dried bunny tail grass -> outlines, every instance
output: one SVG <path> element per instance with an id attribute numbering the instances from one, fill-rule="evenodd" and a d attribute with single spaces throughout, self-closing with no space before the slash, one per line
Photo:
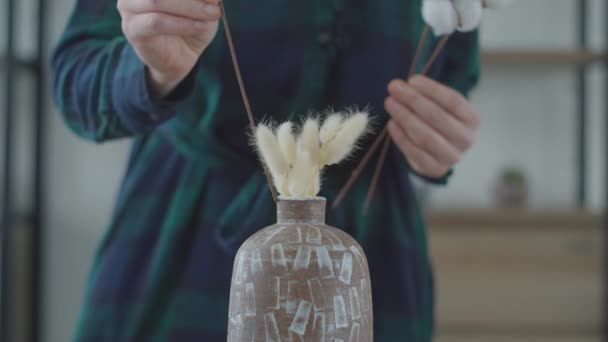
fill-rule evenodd
<path id="1" fill-rule="evenodd" d="M 264 162 L 269 169 L 276 187 L 283 194 L 285 193 L 281 190 L 285 188 L 285 179 L 287 176 L 289 168 L 287 163 L 283 157 L 276 137 L 269 126 L 265 124 L 259 124 L 256 129 L 255 136 L 256 146 L 260 153 Z"/>
<path id="2" fill-rule="evenodd" d="M 337 164 L 343 160 L 352 152 L 355 147 L 356 141 L 366 132 L 368 123 L 369 121 L 367 112 L 358 112 L 352 114 L 346 118 L 341 128 L 332 140 L 321 146 L 321 166 Z"/>
<path id="3" fill-rule="evenodd" d="M 453 0 L 453 4 L 458 14 L 459 24 L 457 30 L 461 32 L 468 32 L 476 29 L 481 23 L 482 19 L 483 9 L 481 1 L 477 0 Z"/>
<path id="4" fill-rule="evenodd" d="M 339 113 L 332 113 L 334 114 L 329 114 L 323 122 L 320 131 L 320 140 L 321 144 L 325 144 L 330 141 L 333 140 L 342 127 L 344 123 L 345 119 L 343 115 Z"/>
<path id="5" fill-rule="evenodd" d="M 312 196 L 308 194 L 311 182 L 311 177 L 316 168 L 311 160 L 308 152 L 300 150 L 299 149 L 296 160 L 288 179 L 288 192 L 290 196 L 299 198 Z"/>
<path id="6" fill-rule="evenodd" d="M 292 166 L 295 162 L 296 158 L 296 142 L 295 137 L 293 133 L 293 126 L 291 122 L 285 122 L 278 127 L 277 133 L 278 143 L 283 156 L 288 165 Z"/>
<path id="7" fill-rule="evenodd" d="M 321 170 L 318 166 L 313 172 L 311 176 L 311 181 L 309 189 L 307 192 L 309 197 L 313 197 L 319 194 L 321 186 Z"/>
<path id="8" fill-rule="evenodd" d="M 454 32 L 458 26 L 458 15 L 451 1 L 449 0 L 423 0 L 422 13 L 424 21 L 431 27 L 436 36 L 448 35 Z"/>
<path id="9" fill-rule="evenodd" d="M 298 147 L 299 153 L 305 152 L 308 153 L 310 159 L 313 164 L 318 165 L 320 158 L 320 149 L 319 128 L 319 124 L 317 119 L 311 117 L 306 120 L 303 126 L 302 131 L 298 140 Z"/>

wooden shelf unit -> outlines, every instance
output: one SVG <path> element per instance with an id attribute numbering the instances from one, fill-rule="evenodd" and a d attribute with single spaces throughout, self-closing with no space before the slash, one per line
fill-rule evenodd
<path id="1" fill-rule="evenodd" d="M 495 50 L 490 50 L 482 51 L 481 58 L 482 64 L 489 65 L 577 65 L 579 66 L 600 63 L 608 60 L 608 53 L 588 49 L 556 50 L 513 49 Z"/>
<path id="2" fill-rule="evenodd" d="M 439 342 L 482 341 L 514 342 L 518 341 L 535 342 L 555 341 L 566 342 L 596 342 L 600 340 L 602 316 L 602 262 L 601 215 L 582 211 L 489 210 L 470 210 L 428 211 L 425 215 L 428 221 L 430 249 L 436 276 L 437 292 L 437 333 Z"/>

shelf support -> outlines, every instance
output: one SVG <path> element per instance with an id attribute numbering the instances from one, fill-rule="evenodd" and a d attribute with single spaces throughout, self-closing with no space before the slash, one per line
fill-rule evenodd
<path id="1" fill-rule="evenodd" d="M 5 79 L 5 117 L 4 138 L 3 193 L 2 202 L 3 206 L 2 211 L 2 232 L 0 235 L 1 260 L 0 299 L 0 341 L 11 341 L 11 318 L 12 314 L 10 304 L 11 306 L 12 265 L 13 261 L 12 254 L 11 241 L 13 241 L 12 232 L 13 227 L 12 186 L 12 172 L 13 162 L 12 149 L 14 122 L 14 99 L 15 43 L 14 39 L 16 31 L 15 19 L 16 9 L 16 0 L 8 0 L 7 9 L 5 15 L 7 45 L 7 49 Z"/>
<path id="2" fill-rule="evenodd" d="M 577 205 L 582 208 L 586 205 L 587 189 L 587 119 L 588 115 L 587 100 L 587 79 L 586 74 L 588 65 L 582 64 L 578 66 L 577 77 L 577 112 L 574 118 L 578 117 L 577 124 L 577 161 L 576 166 L 577 170 Z M 588 0 L 580 0 L 575 2 L 578 7 L 578 48 L 585 51 L 588 47 L 588 33 L 587 22 Z"/>

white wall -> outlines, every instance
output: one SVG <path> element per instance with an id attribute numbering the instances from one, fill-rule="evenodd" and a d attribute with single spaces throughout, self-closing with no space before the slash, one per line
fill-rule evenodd
<path id="1" fill-rule="evenodd" d="M 95 250 L 105 232 L 111 209 L 125 165 L 129 145 L 128 141 L 123 141 L 99 145 L 85 142 L 68 131 L 57 113 L 54 110 L 49 120 L 50 143 L 48 150 L 52 152 L 49 162 L 48 216 L 49 222 L 46 245 L 46 276 L 44 337 L 47 342 L 70 341 L 84 294 L 85 283 Z M 53 43 L 61 32 L 75 0 L 56 0 L 49 8 L 52 22 Z"/>
<path id="2" fill-rule="evenodd" d="M 472 97 L 474 102 L 484 114 L 484 124 L 475 147 L 460 164 L 448 188 L 432 190 L 431 205 L 438 207 L 471 206 L 490 206 L 490 190 L 499 168 L 512 163 L 522 166 L 529 175 L 532 185 L 532 206 L 537 207 L 568 207 L 574 203 L 575 195 L 575 74 L 566 68 L 544 67 L 485 67 L 482 81 Z M 103 234 L 125 163 L 129 143 L 121 142 L 95 146 L 78 139 L 68 132 L 56 113 L 52 113 L 48 125 L 50 139 L 48 181 L 49 189 L 48 228 L 45 253 L 46 275 L 44 337 L 49 342 L 70 340 L 84 290 L 84 284 L 94 251 Z M 490 48 L 525 47 L 567 48 L 575 45 L 575 0 L 522 0 L 511 8 L 488 16 L 483 27 L 483 45 Z M 602 200 L 603 153 L 603 71 L 597 67 L 590 70 L 590 89 L 589 104 L 591 108 L 589 166 L 589 197 L 593 208 L 599 208 Z M 54 0 L 49 7 L 50 31 L 54 41 L 61 31 L 74 0 Z M 593 44 L 603 48 L 604 0 L 591 0 L 593 7 L 590 24 Z M 19 21 L 26 34 L 18 43 L 21 53 L 32 52 L 32 19 L 23 15 Z M 18 174 L 28 173 L 29 165 L 24 161 L 19 163 Z M 24 89 L 19 96 L 19 104 L 27 105 L 27 94 Z M 28 133 L 24 130 L 21 148 L 26 151 Z M 27 195 L 21 193 L 20 207 L 27 203 Z M 29 1 L 19 1 L 23 14 Z"/>
<path id="3" fill-rule="evenodd" d="M 128 150 L 128 141 L 100 145 L 84 142 L 76 137 L 67 130 L 58 113 L 54 109 L 49 118 L 49 148 L 48 191 L 51 195 L 48 199 L 48 228 L 45 253 L 46 272 L 45 279 L 46 283 L 44 295 L 45 305 L 43 335 L 48 342 L 70 341 L 84 294 L 85 283 L 95 250 L 103 235 L 111 210 L 112 203 L 123 172 Z M 52 27 L 50 31 L 54 43 L 61 32 L 73 5 L 74 0 L 55 0 L 49 8 Z"/>

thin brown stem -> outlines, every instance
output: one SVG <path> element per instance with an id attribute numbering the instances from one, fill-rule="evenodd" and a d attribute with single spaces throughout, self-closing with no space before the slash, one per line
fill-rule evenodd
<path id="1" fill-rule="evenodd" d="M 422 70 L 421 73 L 423 75 L 427 74 L 430 69 L 436 60 L 447 43 L 450 36 L 448 35 L 443 36 L 435 48 L 432 54 Z"/>
<path id="2" fill-rule="evenodd" d="M 348 192 L 354 184 L 357 178 L 358 178 L 373 155 L 373 154 L 379 147 L 383 137 L 387 135 L 388 131 L 386 126 L 383 131 L 378 135 L 373 143 L 370 147 L 354 170 L 352 171 L 351 175 L 345 184 L 340 190 L 332 205 L 332 209 L 338 207 Z"/>
<path id="3" fill-rule="evenodd" d="M 381 133 L 377 137 L 373 144 L 354 170 L 334 201 L 332 208 L 336 208 L 341 202 L 358 178 L 376 150 L 382 141 L 388 134 L 387 126 L 385 126 Z M 445 35 L 439 42 L 435 48 L 420 74 L 425 75 L 430 69 L 445 46 L 449 38 L 449 35 Z M 369 187 L 365 208 L 367 209 L 377 185 L 380 175 L 374 175 Z M 382 170 L 387 153 L 382 153 L 377 161 L 376 170 Z M 423 36 L 427 34 L 428 25 L 422 34 Z M 390 137 L 387 137 L 388 143 L 384 142 L 390 146 Z M 418 48 L 423 40 L 421 37 Z M 410 70 L 415 69 L 415 66 L 411 66 Z M 417 63 L 416 58 L 414 58 L 413 62 Z"/>
<path id="4" fill-rule="evenodd" d="M 225 34 L 231 57 L 241 94 L 247 114 L 251 130 L 255 132 L 256 125 L 251 107 L 245 88 L 236 54 L 235 48 L 228 22 L 224 6 L 223 1 L 219 1 Z M 272 197 L 275 202 L 277 201 L 277 194 L 272 182 L 272 179 L 266 165 L 262 162 L 262 167 L 270 189 Z"/>
<path id="5" fill-rule="evenodd" d="M 370 184 L 366 201 L 364 212 L 367 213 L 368 208 L 370 203 L 372 199 L 378 183 L 381 171 L 386 160 L 387 154 L 383 149 L 382 153 L 378 159 L 376 167 L 376 173 L 373 178 Z M 449 38 L 449 35 L 446 35 L 440 40 L 422 71 L 421 74 L 423 75 L 427 73 L 430 69 L 436 60 L 442 50 L 445 46 Z M 384 149 L 388 150 L 388 145 L 390 145 L 390 137 L 387 137 L 387 142 Z"/>
<path id="6" fill-rule="evenodd" d="M 384 139 L 384 144 L 382 149 L 380 153 L 379 160 L 384 161 L 377 163 L 370 186 L 368 190 L 367 196 L 364 207 L 364 214 L 367 214 L 369 207 L 374 196 L 383 167 L 389 148 L 391 145 L 391 137 L 387 135 Z"/>
<path id="7" fill-rule="evenodd" d="M 425 24 L 423 31 L 419 40 L 415 55 L 411 63 L 408 75 L 408 79 L 412 77 L 416 71 L 416 68 L 418 64 L 426 43 L 428 33 L 430 30 L 429 25 Z"/>

